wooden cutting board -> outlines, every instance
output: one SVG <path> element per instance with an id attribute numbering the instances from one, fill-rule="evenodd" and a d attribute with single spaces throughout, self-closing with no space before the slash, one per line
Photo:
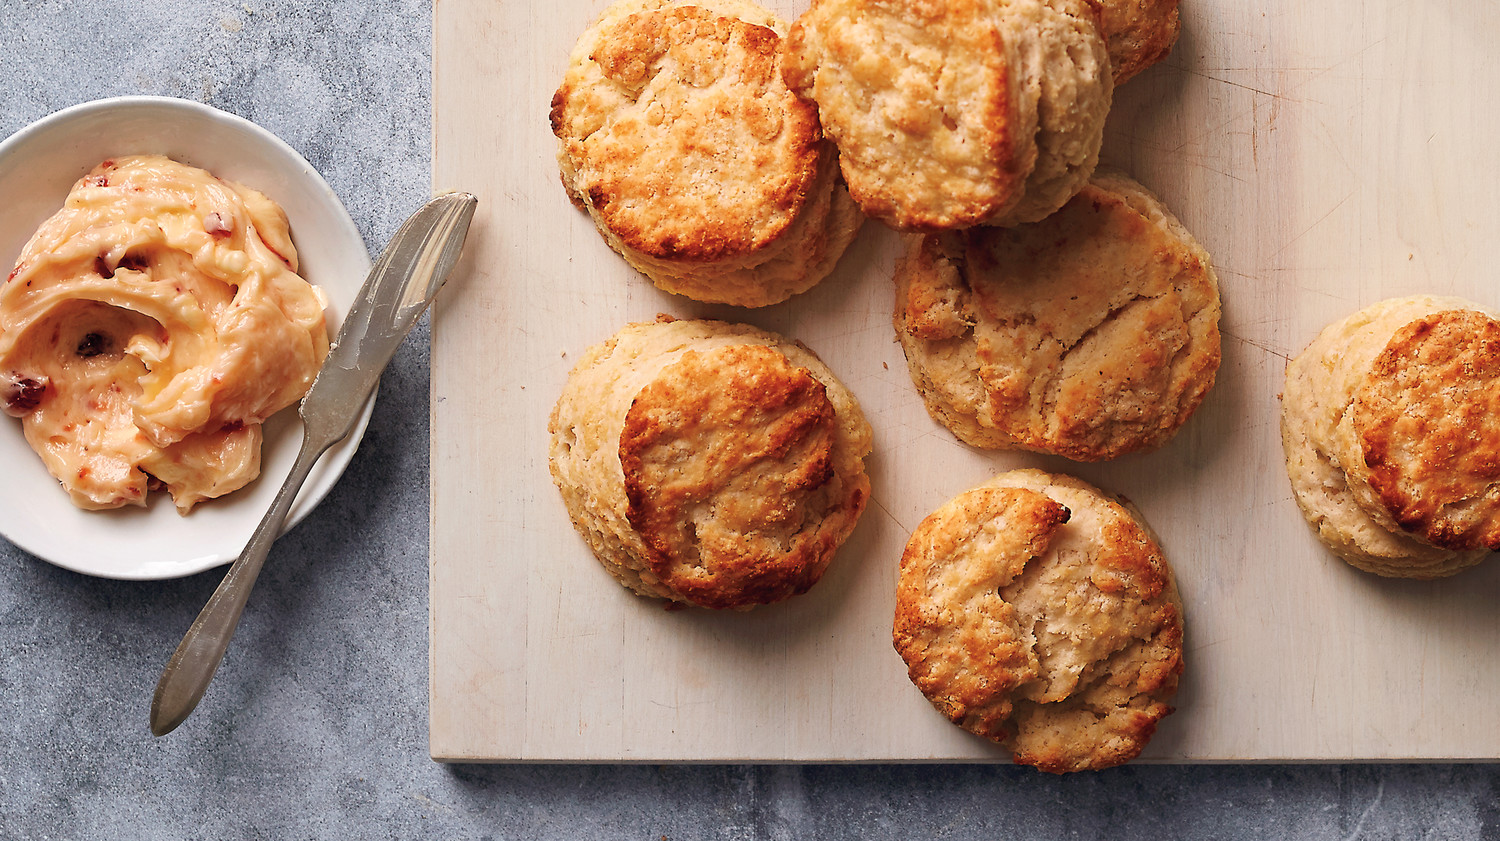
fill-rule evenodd
<path id="1" fill-rule="evenodd" d="M 572 44 L 606 0 L 437 0 L 434 52 L 434 187 L 474 190 L 482 199 L 463 267 L 438 302 L 432 326 L 431 755 L 443 761 L 755 761 L 1006 760 L 1004 753 L 948 724 L 910 684 L 889 639 L 898 556 L 911 529 L 939 503 L 1002 469 L 1029 464 L 1073 473 L 1134 499 L 1160 534 L 1180 581 L 1188 619 L 1187 668 L 1175 715 L 1165 720 L 1144 759 L 1172 762 L 1500 757 L 1500 560 L 1437 583 L 1390 581 L 1355 571 L 1319 548 L 1292 502 L 1278 440 L 1278 396 L 1286 362 L 1326 323 L 1384 297 L 1429 292 L 1500 305 L 1498 275 L 1486 256 L 1500 236 L 1497 42 L 1500 5 L 1487 0 L 1417 3 L 1392 0 L 1183 0 L 1184 34 L 1168 61 L 1118 90 L 1103 157 L 1153 188 L 1214 255 L 1224 301 L 1224 359 L 1217 386 L 1184 431 L 1162 451 L 1095 465 L 965 448 L 929 419 L 911 385 L 889 321 L 895 236 L 871 222 L 831 279 L 785 305 L 754 311 L 697 305 L 659 292 L 611 252 L 560 188 L 546 112 Z M 626 593 L 600 568 L 571 527 L 547 470 L 546 418 L 574 360 L 623 325 L 661 313 L 742 320 L 798 337 L 819 353 L 860 399 L 874 428 L 873 502 L 822 583 L 804 597 L 746 614 L 670 611 Z M 772 7 L 790 19 L 807 0 L 779 0 Z"/>

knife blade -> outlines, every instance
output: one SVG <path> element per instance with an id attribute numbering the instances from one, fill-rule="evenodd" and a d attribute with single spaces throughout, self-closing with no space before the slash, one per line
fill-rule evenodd
<path id="1" fill-rule="evenodd" d="M 259 572 L 299 490 L 320 456 L 351 432 L 395 352 L 444 283 L 459 258 L 477 202 L 473 195 L 451 192 L 431 200 L 405 222 L 379 257 L 342 325 L 321 368 L 298 409 L 303 421 L 303 439 L 293 468 L 247 544 L 190 628 L 163 670 L 151 703 L 150 724 L 154 736 L 164 736 L 183 722 L 197 706 L 223 659 Z"/>

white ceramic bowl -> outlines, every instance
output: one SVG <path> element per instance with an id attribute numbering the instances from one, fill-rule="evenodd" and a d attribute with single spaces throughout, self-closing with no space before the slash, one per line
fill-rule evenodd
<path id="1" fill-rule="evenodd" d="M 307 161 L 277 137 L 246 120 L 191 101 L 154 97 L 123 97 L 85 103 L 59 111 L 15 133 L 0 145 L 0 272 L 7 272 L 36 228 L 60 208 L 72 184 L 105 158 L 135 154 L 162 154 L 260 190 L 282 206 L 289 217 L 302 275 L 328 293 L 328 329 L 332 338 L 370 269 L 370 259 L 361 237 L 340 200 Z M 232 561 L 240 552 L 292 466 L 300 440 L 300 424 L 293 406 L 266 423 L 261 476 L 250 485 L 226 497 L 201 504 L 185 517 L 178 514 L 167 493 L 156 493 L 148 507 L 99 512 L 78 510 L 25 442 L 19 421 L 0 415 L 0 533 L 22 549 L 58 565 L 84 574 L 121 579 L 162 579 L 188 575 Z M 303 487 L 287 521 L 288 530 L 306 516 L 330 490 L 354 454 L 374 406 L 372 398 L 352 435 L 324 456 Z"/>

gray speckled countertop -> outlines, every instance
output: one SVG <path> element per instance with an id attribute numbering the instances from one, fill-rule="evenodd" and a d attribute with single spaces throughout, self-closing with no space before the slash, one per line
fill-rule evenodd
<path id="1" fill-rule="evenodd" d="M 1060 779 L 1013 767 L 442 766 L 427 757 L 428 334 L 419 326 L 383 379 L 381 396 L 360 453 L 327 501 L 276 545 L 224 667 L 198 712 L 177 732 L 159 741 L 148 734 L 147 709 L 158 671 L 222 575 L 218 570 L 175 582 L 134 583 L 90 579 L 61 570 L 0 542 L 0 839 L 595 838 L 669 839 L 916 838 L 1500 838 L 1500 765 L 1136 766 Z M 426 196 L 429 182 L 431 0 L 234 0 L 5 0 L 0 5 L 0 137 L 64 106 L 104 96 L 145 92 L 199 100 L 252 119 L 286 139 L 326 176 L 375 250 Z"/>

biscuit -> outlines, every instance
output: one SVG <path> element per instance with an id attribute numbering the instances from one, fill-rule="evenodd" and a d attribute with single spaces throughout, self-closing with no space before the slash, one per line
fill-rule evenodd
<path id="1" fill-rule="evenodd" d="M 851 533 L 870 495 L 862 458 L 870 452 L 872 434 L 854 397 L 815 355 L 798 343 L 753 327 L 712 321 L 661 321 L 629 325 L 607 341 L 589 349 L 570 376 L 550 419 L 550 468 L 572 521 L 605 568 L 635 593 L 708 608 L 742 608 L 778 601 L 806 591 L 821 577 L 837 549 Z"/>
<path id="2" fill-rule="evenodd" d="M 779 72 L 783 23 L 748 0 L 627 0 L 612 6 L 579 38 L 563 81 L 552 100 L 550 122 L 559 143 L 558 163 L 569 197 L 588 212 L 608 244 L 661 289 L 701 301 L 746 306 L 772 305 L 811 287 L 828 274 L 864 220 L 839 179 L 834 148 L 823 139 L 815 110 L 786 89 Z"/>
<path id="3" fill-rule="evenodd" d="M 907 256 L 897 264 L 894 323 L 914 381 L 931 415 L 966 443 L 983 448 L 1026 449 L 1089 462 L 1161 446 L 1187 421 L 1214 382 L 1220 360 L 1219 295 L 1210 257 L 1161 203 L 1140 185 L 1118 173 L 1100 171 L 1077 197 L 1048 219 L 1029 225 L 909 237 Z"/>
<path id="4" fill-rule="evenodd" d="M 1355 567 L 1384 576 L 1426 579 L 1448 576 L 1475 564 L 1500 547 L 1500 327 L 1494 312 L 1462 299 L 1422 295 L 1382 301 L 1330 325 L 1288 366 L 1282 398 L 1281 432 L 1289 477 L 1299 507 L 1323 543 Z"/>
<path id="5" fill-rule="evenodd" d="M 1179 0 L 1101 0 L 1101 20 L 1112 68 L 1115 87 L 1119 86 L 1145 69 L 1163 60 L 1169 53 L 1180 33 Z"/>
<path id="6" fill-rule="evenodd" d="M 783 74 L 794 91 L 816 102 L 823 129 L 839 149 L 840 163 L 851 194 L 864 212 L 902 231 L 938 231 L 984 224 L 1009 225 L 1039 220 L 1057 209 L 1082 187 L 1095 167 L 1114 87 L 1097 9 L 1085 0 L 817 0 L 793 25 L 787 39 Z"/>
<path id="7" fill-rule="evenodd" d="M 917 526 L 902 556 L 893 633 L 894 646 L 908 665 L 910 678 L 940 712 L 964 729 L 1008 747 L 1017 762 L 1055 773 L 1111 767 L 1135 758 L 1169 712 L 1183 666 L 1182 610 L 1172 573 L 1148 527 L 1132 511 L 1081 480 L 1034 470 L 1017 470 L 999 476 L 950 500 Z"/>

